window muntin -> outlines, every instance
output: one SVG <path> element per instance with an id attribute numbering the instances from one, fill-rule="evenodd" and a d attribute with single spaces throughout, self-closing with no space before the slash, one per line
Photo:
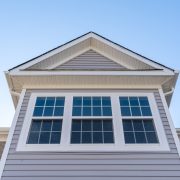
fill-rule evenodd
<path id="1" fill-rule="evenodd" d="M 119 97 L 121 113 L 122 116 L 152 116 L 152 114 L 149 103 L 148 98 L 145 96 L 141 97 L 135 96 L 122 96 L 124 97 Z"/>
<path id="2" fill-rule="evenodd" d="M 50 96 L 46 97 L 37 97 L 36 100 L 34 109 L 33 114 L 31 125 L 27 142 L 27 144 L 59 144 L 60 142 L 61 137 L 62 119 L 64 113 L 64 109 L 65 97 L 59 97 Z M 54 119 L 58 117 L 59 119 Z"/>
<path id="3" fill-rule="evenodd" d="M 148 143 L 146 144 L 158 143 L 158 139 L 155 128 L 154 124 L 152 119 L 123 119 L 123 126 L 125 142 L 127 144 L 141 144 Z"/>
<path id="4" fill-rule="evenodd" d="M 63 116 L 64 110 L 64 105 L 65 97 L 37 97 L 34 110 L 33 115 L 34 117 L 55 116 Z"/>
<path id="5" fill-rule="evenodd" d="M 109 144 L 114 143 L 113 127 L 112 123 L 112 119 L 74 119 L 72 120 L 71 139 L 71 144 Z"/>
<path id="6" fill-rule="evenodd" d="M 111 101 L 109 96 L 107 97 L 96 96 L 90 97 L 92 96 L 85 96 L 81 97 L 75 96 L 77 97 L 73 97 L 73 105 L 72 116 L 112 116 Z"/>
<path id="7" fill-rule="evenodd" d="M 33 119 L 32 121 L 30 130 L 29 135 L 27 142 L 27 144 L 58 144 L 60 143 L 61 135 L 62 124 L 62 120 L 56 119 Z"/>
<path id="8" fill-rule="evenodd" d="M 154 143 L 155 144 L 159 143 L 156 132 L 154 124 L 153 119 L 145 118 L 143 117 L 152 117 L 152 113 L 151 111 L 149 102 L 147 97 L 145 96 L 120 96 L 119 99 L 121 112 L 121 116 L 123 117 L 122 121 L 123 123 L 124 139 L 126 144 L 150 144 Z M 130 115 L 134 119 L 128 119 Z"/>
<path id="9" fill-rule="evenodd" d="M 105 151 L 135 151 L 141 151 L 143 148 L 143 151 L 168 151 L 170 150 L 159 114 L 153 92 L 144 93 L 122 92 L 123 93 L 115 92 L 110 93 L 102 92 L 89 92 L 85 93 L 79 92 L 73 92 L 61 91 L 59 92 L 51 93 L 43 92 L 33 92 L 30 99 L 27 111 L 23 125 L 17 148 L 17 151 L 72 151 Z M 72 119 L 113 119 L 114 140 L 114 144 L 95 144 L 94 145 L 88 144 L 71 144 L 71 133 Z M 123 129 L 123 124 L 122 119 L 140 119 L 138 118 L 145 119 L 153 119 L 155 127 L 157 130 L 157 134 L 159 143 L 147 144 L 129 144 L 125 143 Z M 61 119 L 63 122 L 61 138 L 61 144 L 27 144 L 29 133 L 28 133 L 31 127 L 32 119 L 42 119 L 46 120 L 51 119 Z M 99 97 L 103 96 L 111 98 L 112 110 L 112 116 L 105 117 L 101 116 L 93 116 L 89 117 L 85 116 L 77 117 L 79 116 L 72 116 L 73 96 L 77 97 L 84 96 L 88 96 Z M 124 96 L 128 97 L 133 96 L 142 97 L 148 97 L 152 113 L 152 116 L 145 117 L 145 116 L 139 117 L 135 116 L 131 117 L 121 116 L 120 110 L 119 97 L 124 97 Z M 53 117 L 48 117 L 43 116 L 33 117 L 34 106 L 36 101 L 36 97 L 56 97 L 63 96 L 66 98 L 64 111 L 65 110 L 63 117 L 51 116 Z"/>

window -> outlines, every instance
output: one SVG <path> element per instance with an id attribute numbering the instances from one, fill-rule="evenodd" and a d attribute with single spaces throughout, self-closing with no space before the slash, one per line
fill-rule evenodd
<path id="1" fill-rule="evenodd" d="M 127 97 L 119 97 L 120 104 L 121 114 L 123 118 L 122 120 L 123 122 L 123 127 L 125 143 L 128 144 L 144 144 L 159 143 L 154 125 L 153 119 L 148 119 L 144 118 L 145 116 L 149 117 L 153 116 L 152 115 L 148 99 L 147 97 L 134 97 L 136 96 L 129 97 L 125 96 Z M 137 119 L 129 119 L 129 116 L 136 118 Z"/>
<path id="2" fill-rule="evenodd" d="M 169 151 L 169 147 L 157 106 L 153 93 L 149 91 L 147 93 L 137 92 L 125 92 L 117 90 L 111 90 L 111 92 L 100 90 L 84 90 L 82 91 L 78 90 L 70 91 L 56 90 L 56 92 L 32 92 L 28 105 L 16 151 L 31 151 L 68 152 L 72 151 L 76 152 L 99 152 L 110 152 L 114 151 L 118 152 L 123 151 Z"/>
<path id="3" fill-rule="evenodd" d="M 72 119 L 71 138 L 71 144 L 99 144 L 114 143 L 113 131 L 112 124 L 112 119 L 102 119 L 102 117 L 104 117 L 108 116 L 108 117 L 112 116 L 111 100 L 110 97 L 102 96 L 104 97 L 98 96 L 84 96 L 82 97 L 73 97 L 73 106 L 72 115 L 73 117 L 80 116 L 81 116 L 81 119 Z M 93 116 L 93 118 L 89 119 L 90 118 L 86 118 L 86 116 Z"/>
<path id="4" fill-rule="evenodd" d="M 101 143 L 114 143 L 113 130 L 112 124 L 112 120 L 110 119 L 102 120 L 104 119 L 89 119 L 81 120 L 77 119 L 72 121 L 72 125 L 71 142 L 73 144 L 87 144 L 92 143 L 96 144 Z"/>
<path id="5" fill-rule="evenodd" d="M 29 134 L 27 142 L 27 144 L 59 144 L 60 142 L 61 137 L 62 119 L 57 118 L 59 117 L 62 118 L 64 110 L 64 102 L 65 98 L 63 97 L 37 97 L 33 113 L 33 117 Z"/>
<path id="6" fill-rule="evenodd" d="M 60 142 L 61 132 L 62 124 L 62 120 L 56 120 L 58 119 L 52 120 L 40 120 L 36 119 L 38 120 L 33 120 L 32 123 L 28 139 L 28 144 L 59 144 Z"/>
<path id="7" fill-rule="evenodd" d="M 112 116 L 111 104 L 110 97 L 90 97 L 87 96 L 83 97 L 74 97 L 73 100 L 73 111 L 72 115 L 75 116 Z"/>
<path id="8" fill-rule="evenodd" d="M 152 116 L 152 115 L 148 99 L 147 97 L 121 97 L 119 98 L 120 102 L 121 112 L 122 116 Z"/>
<path id="9" fill-rule="evenodd" d="M 154 125 L 152 119 L 145 120 L 133 119 L 129 120 L 129 119 L 127 120 L 123 120 L 123 126 L 125 141 L 127 144 L 142 143 L 158 143 L 158 140 Z"/>

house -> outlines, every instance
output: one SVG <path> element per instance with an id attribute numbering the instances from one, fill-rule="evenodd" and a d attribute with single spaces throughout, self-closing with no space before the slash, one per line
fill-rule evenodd
<path id="1" fill-rule="evenodd" d="M 11 69 L 5 73 L 13 101 L 16 111 L 1 161 L 1 180 L 106 180 L 180 180 L 180 147 L 178 137 L 169 111 L 169 107 L 179 72 L 172 69 L 147 58 L 113 42 L 93 32 L 90 32 L 67 43 L 30 60 Z"/>

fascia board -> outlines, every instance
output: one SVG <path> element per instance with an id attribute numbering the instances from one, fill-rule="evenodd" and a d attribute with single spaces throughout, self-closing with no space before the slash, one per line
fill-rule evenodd
<path id="1" fill-rule="evenodd" d="M 9 71 L 4 71 L 5 77 L 6 78 L 9 90 L 9 92 L 14 89 L 14 88 L 11 78 Z M 18 102 L 17 101 L 16 97 L 12 96 L 12 93 L 11 96 L 15 109 L 16 107 Z"/>
<path id="2" fill-rule="evenodd" d="M 52 71 L 20 71 L 18 72 L 10 72 L 9 74 L 13 76 L 35 76 L 52 75 L 86 75 L 97 75 L 101 76 L 103 75 L 116 76 L 120 75 L 125 76 L 159 76 L 173 76 L 174 74 L 174 72 L 158 71 L 57 71 L 59 72 L 55 71 L 56 72 Z"/>
<path id="3" fill-rule="evenodd" d="M 129 50 L 125 48 L 121 47 L 121 46 L 114 43 L 107 39 L 100 36 L 96 34 L 92 33 L 92 36 L 93 38 L 98 40 L 106 44 L 107 44 L 112 47 L 132 57 L 136 59 L 141 61 L 142 62 L 158 69 L 161 69 L 162 68 L 168 72 L 172 72 L 174 70 L 171 70 L 160 65 L 155 62 L 151 61 L 144 57 L 137 54 L 136 53 Z"/>
<path id="4" fill-rule="evenodd" d="M 36 59 L 35 59 L 32 61 L 28 62 L 23 65 L 20 66 L 16 68 L 11 70 L 10 72 L 18 72 L 19 70 L 23 70 L 35 64 L 40 62 L 41 61 L 50 57 L 66 49 L 79 43 L 91 37 L 91 34 L 86 34 L 88 35 L 84 35 L 84 36 L 74 40 L 75 41 L 72 41 L 54 50 L 53 50 L 50 52 L 41 56 Z"/>

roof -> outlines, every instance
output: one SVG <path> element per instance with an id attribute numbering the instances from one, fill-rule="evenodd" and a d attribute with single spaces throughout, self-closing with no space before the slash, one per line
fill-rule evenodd
<path id="1" fill-rule="evenodd" d="M 118 46 L 141 57 L 146 59 L 146 60 L 150 61 L 170 70 L 175 71 L 175 70 L 162 64 L 158 62 L 148 58 L 142 55 L 127 48 L 119 44 L 112 41 L 107 38 L 103 37 L 103 36 L 96 33 L 92 31 L 89 32 L 84 34 L 76 38 L 75 38 L 72 40 L 65 43 L 50 50 L 44 53 L 29 60 L 14 67 L 8 70 L 9 71 L 10 71 L 21 66 L 34 60 L 53 51 L 72 42 L 85 36 L 92 33 L 93 34 L 94 34 L 104 39 L 105 40 L 109 41 L 109 42 L 113 43 L 113 44 Z"/>

